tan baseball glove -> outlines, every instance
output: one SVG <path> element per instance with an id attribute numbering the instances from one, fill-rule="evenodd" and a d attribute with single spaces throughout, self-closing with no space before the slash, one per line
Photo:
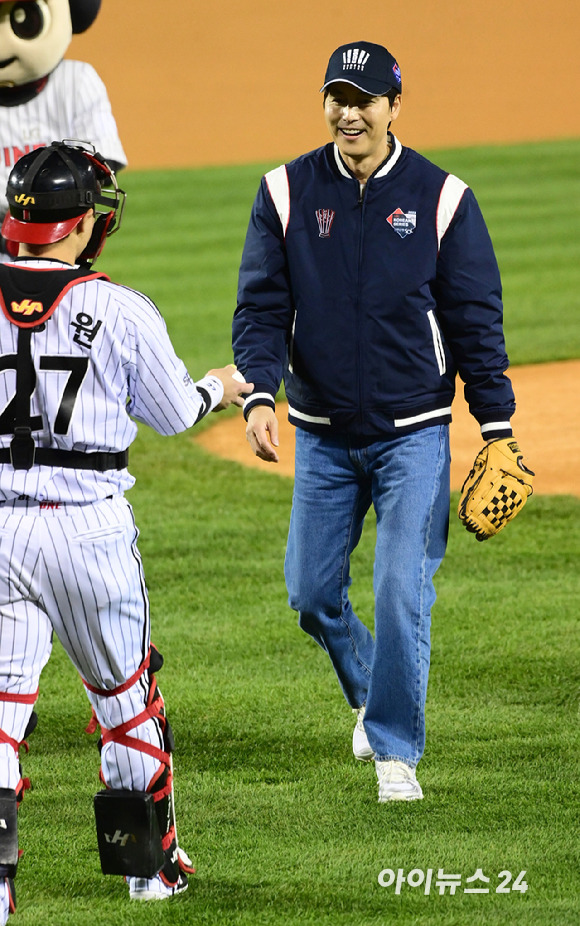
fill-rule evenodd
<path id="1" fill-rule="evenodd" d="M 462 487 L 458 510 L 458 516 L 468 531 L 475 533 L 478 541 L 483 541 L 498 533 L 507 523 L 517 515 L 533 491 L 532 481 L 535 474 L 524 465 L 521 451 L 514 438 L 505 438 L 490 442 L 476 456 L 473 466 Z"/>

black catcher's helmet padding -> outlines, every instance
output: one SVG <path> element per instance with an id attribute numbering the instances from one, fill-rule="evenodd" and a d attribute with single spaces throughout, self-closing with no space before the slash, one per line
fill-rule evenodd
<path id="1" fill-rule="evenodd" d="M 69 0 L 70 13 L 73 33 L 78 34 L 87 30 L 92 24 L 96 18 L 100 9 L 101 4 L 101 0 Z"/>
<path id="2" fill-rule="evenodd" d="M 9 241 L 38 245 L 55 243 L 70 234 L 89 210 L 94 209 L 96 219 L 93 235 L 80 260 L 93 261 L 102 249 L 105 238 L 119 228 L 126 194 L 118 188 L 114 172 L 89 143 L 66 140 L 33 151 L 20 158 L 9 175 L 6 193 L 9 209 L 2 226 L 2 235 Z"/>

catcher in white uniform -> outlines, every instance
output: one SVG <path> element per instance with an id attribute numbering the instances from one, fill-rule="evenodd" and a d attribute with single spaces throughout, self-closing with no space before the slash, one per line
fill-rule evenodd
<path id="1" fill-rule="evenodd" d="M 105 85 L 93 67 L 84 61 L 62 60 L 74 34 L 84 33 L 96 19 L 102 0 L 0 0 L 0 223 L 7 209 L 4 191 L 10 170 L 21 156 L 36 148 L 48 145 L 55 138 L 90 139 L 115 172 L 126 165 L 127 159 L 121 143 Z M 0 261 L 8 260 L 8 243 L 0 238 Z"/>
<path id="2" fill-rule="evenodd" d="M 154 674 L 163 660 L 150 643 L 149 609 L 132 510 L 123 493 L 135 483 L 127 468 L 128 448 L 138 431 L 134 418 L 169 436 L 191 427 L 209 412 L 240 404 L 254 386 L 240 381 L 233 365 L 213 370 L 195 383 L 175 353 L 162 318 L 151 299 L 90 269 L 107 236 L 118 228 L 125 194 L 118 188 L 113 171 L 91 146 L 73 142 L 57 142 L 21 157 L 11 172 L 7 188 L 9 210 L 2 227 L 4 237 L 19 244 L 19 258 L 0 266 L 0 921 L 4 924 L 13 903 L 13 882 L 18 858 L 17 811 L 25 787 L 19 762 L 19 747 L 33 728 L 40 673 L 50 657 L 53 630 L 81 676 L 101 732 L 101 777 L 106 787 L 94 799 L 102 872 L 127 876 L 131 899 L 163 899 L 185 890 L 191 863 L 178 846 L 174 822 L 171 754 L 174 742 Z"/>

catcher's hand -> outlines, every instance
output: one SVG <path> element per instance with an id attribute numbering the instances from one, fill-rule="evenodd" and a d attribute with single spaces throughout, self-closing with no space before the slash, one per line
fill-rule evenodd
<path id="1" fill-rule="evenodd" d="M 475 533 L 478 541 L 486 540 L 500 531 L 513 518 L 517 515 L 533 491 L 532 481 L 535 474 L 524 465 L 522 454 L 516 441 L 512 437 L 492 441 L 481 450 L 475 459 L 474 464 L 462 487 L 458 510 L 458 516 L 468 531 Z"/>

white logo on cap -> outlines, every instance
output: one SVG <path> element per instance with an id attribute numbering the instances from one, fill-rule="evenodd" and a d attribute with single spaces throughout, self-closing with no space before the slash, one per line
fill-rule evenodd
<path id="1" fill-rule="evenodd" d="M 343 70 L 363 70 L 371 54 L 359 48 L 352 48 L 343 53 Z"/>

